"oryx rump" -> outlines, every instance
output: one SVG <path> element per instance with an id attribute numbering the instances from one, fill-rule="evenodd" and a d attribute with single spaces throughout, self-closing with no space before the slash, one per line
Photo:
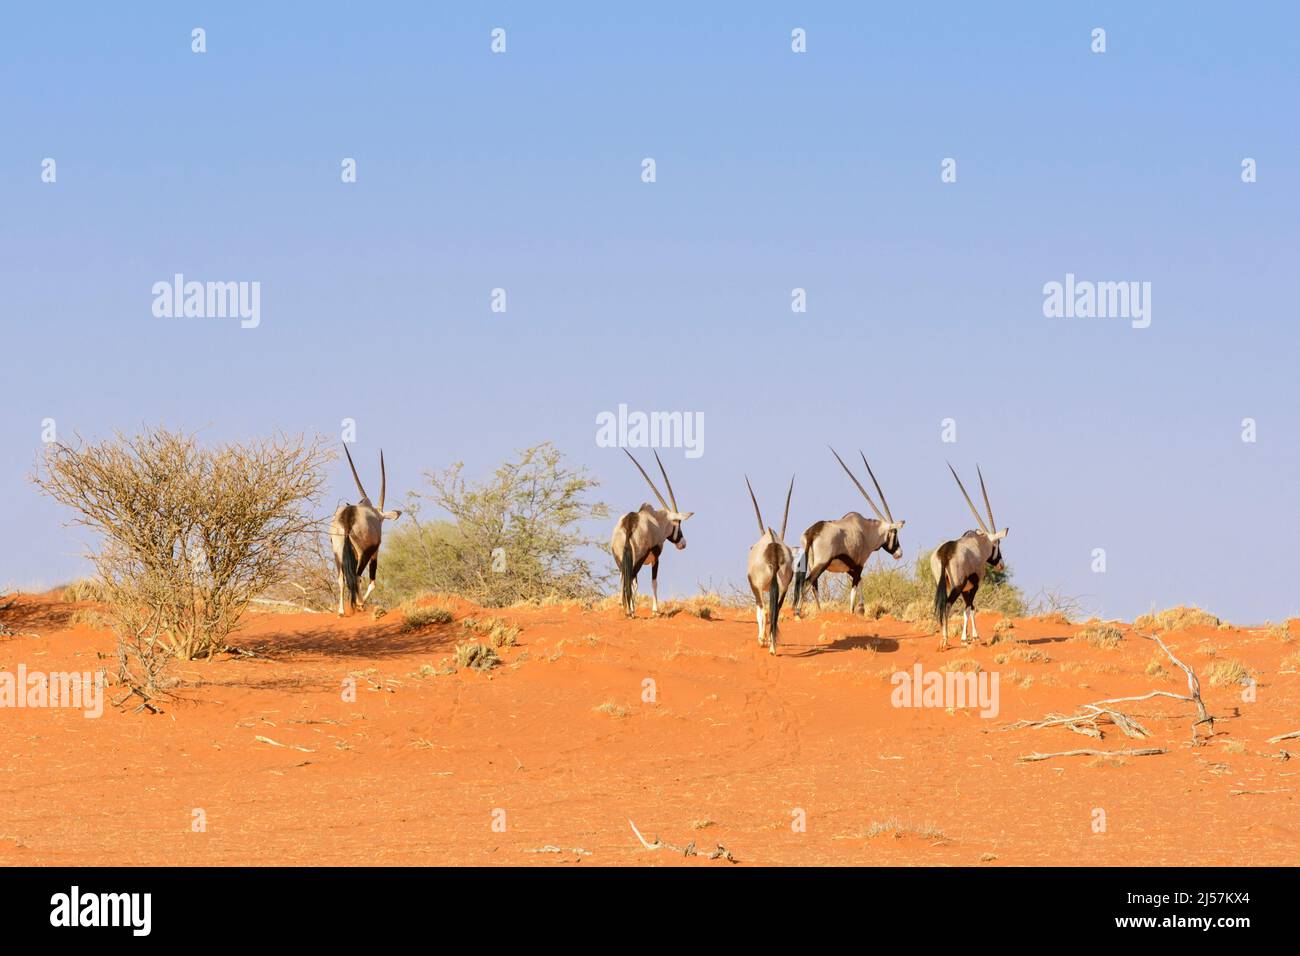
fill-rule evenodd
<path id="1" fill-rule="evenodd" d="M 906 521 L 894 521 L 886 499 L 864 455 L 860 454 L 883 505 L 883 513 L 833 448 L 832 452 L 876 515 L 876 519 L 867 518 L 856 512 L 850 512 L 836 520 L 818 521 L 804 532 L 801 542 L 802 551 L 795 577 L 794 614 L 799 617 L 805 584 L 811 586 L 817 607 L 821 609 L 818 582 L 823 572 L 846 573 L 850 576 L 849 612 L 853 613 L 858 595 L 858 587 L 865 564 L 875 551 L 882 550 L 899 559 L 903 556 L 898 533 Z"/>
<path id="2" fill-rule="evenodd" d="M 794 477 L 792 477 L 788 491 L 780 534 L 764 524 L 754 492 L 746 475 L 746 482 L 758 523 L 760 537 L 749 552 L 747 577 L 755 600 L 759 646 L 767 645 L 771 654 L 775 654 L 779 635 L 778 626 L 779 611 L 785 599 L 793 574 L 793 559 L 791 550 L 784 541 Z M 767 602 L 765 613 L 764 598 Z"/>
<path id="3" fill-rule="evenodd" d="M 352 610 L 362 607 L 374 588 L 377 569 L 377 554 L 381 542 L 382 524 L 384 520 L 397 520 L 401 511 L 384 511 L 386 488 L 386 475 L 382 450 L 380 454 L 381 484 L 378 508 L 372 504 L 361 483 L 346 445 L 344 449 L 360 498 L 359 503 L 345 505 L 339 508 L 334 515 L 329 532 L 339 586 L 339 602 L 338 613 L 341 617 L 345 612 L 344 593 Z M 364 596 L 359 597 L 359 576 L 369 568 L 370 583 Z"/>
<path id="4" fill-rule="evenodd" d="M 637 576 L 643 564 L 650 564 L 652 571 L 652 613 L 657 614 L 657 576 L 664 542 L 672 543 L 679 550 L 686 546 L 680 525 L 694 513 L 679 511 L 670 481 L 656 451 L 655 457 L 666 485 L 671 507 L 632 454 L 624 450 L 650 486 L 663 508 L 655 509 L 648 503 L 643 503 L 638 511 L 625 514 L 615 525 L 609 547 L 620 572 L 621 584 L 621 604 L 628 617 L 635 616 L 635 597 Z"/>
<path id="5" fill-rule="evenodd" d="M 962 645 L 966 645 L 968 618 L 975 643 L 979 641 L 973 606 L 975 597 L 988 567 L 1001 571 L 1003 567 L 1001 544 L 1009 529 L 997 530 L 981 471 L 977 468 L 988 521 L 987 526 L 950 463 L 949 468 L 981 530 L 967 531 L 961 538 L 941 544 L 931 556 L 931 567 L 936 581 L 935 612 L 940 622 L 942 638 L 940 648 L 946 648 L 948 636 L 947 627 L 949 609 L 960 594 L 964 598 Z"/>

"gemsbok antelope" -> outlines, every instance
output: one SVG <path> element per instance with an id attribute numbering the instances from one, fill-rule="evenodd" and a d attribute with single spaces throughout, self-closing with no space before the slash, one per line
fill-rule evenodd
<path id="1" fill-rule="evenodd" d="M 838 520 L 818 521 L 805 531 L 801 540 L 802 552 L 795 575 L 794 616 L 800 617 L 805 584 L 811 586 L 817 609 L 821 610 L 818 582 L 823 572 L 846 573 L 850 576 L 849 613 L 854 613 L 862 571 L 871 555 L 878 550 L 884 550 L 897 560 L 903 555 L 898 533 L 906 521 L 895 521 L 886 499 L 864 455 L 860 454 L 884 506 L 884 514 L 832 447 L 832 453 L 876 514 L 877 519 L 869 519 L 856 512 L 849 512 Z"/>
<path id="2" fill-rule="evenodd" d="M 381 541 L 382 524 L 384 520 L 395 520 L 401 516 L 401 511 L 384 511 L 386 488 L 386 475 L 382 450 L 380 454 L 381 484 L 378 508 L 372 504 L 361 483 L 348 449 L 343 445 L 360 497 L 359 503 L 341 506 L 334 515 L 330 529 L 331 545 L 336 568 L 339 590 L 339 616 L 345 614 L 344 597 L 346 591 L 349 606 L 354 610 L 362 608 L 375 587 L 377 568 L 377 554 Z M 364 596 L 359 597 L 359 577 L 368 567 L 370 581 Z"/>
<path id="3" fill-rule="evenodd" d="M 748 561 L 748 580 L 755 599 L 759 646 L 768 646 L 770 654 L 775 655 L 778 638 L 778 618 L 793 575 L 793 559 L 791 550 L 784 542 L 794 478 L 792 477 L 788 491 L 780 534 L 764 524 L 754 492 L 746 475 L 746 482 L 758 522 L 760 537 L 750 551 Z M 767 600 L 766 619 L 763 601 L 765 595 Z"/>
<path id="4" fill-rule="evenodd" d="M 960 593 L 964 600 L 962 644 L 967 644 L 967 624 L 969 620 L 975 643 L 980 643 L 973 606 L 976 595 L 988 567 L 1000 571 L 1004 568 L 1000 543 L 1010 529 L 997 530 L 983 478 L 977 466 L 981 489 L 988 518 L 987 526 L 950 463 L 950 470 L 979 526 L 979 531 L 967 531 L 961 538 L 941 544 L 931 556 L 931 567 L 936 581 L 935 612 L 940 621 L 942 637 L 940 649 L 946 648 L 948 641 L 948 611 Z"/>
<path id="5" fill-rule="evenodd" d="M 692 516 L 694 512 L 680 512 L 670 481 L 656 451 L 655 457 L 666 485 L 671 506 L 663 497 L 648 475 L 631 453 L 623 449 L 650 486 L 663 508 L 655 509 L 648 503 L 643 503 L 638 511 L 625 514 L 615 526 L 610 543 L 610 549 L 620 572 L 622 608 L 628 617 L 635 617 L 635 597 L 637 576 L 644 563 L 652 567 L 652 613 L 657 615 L 657 578 L 664 542 L 670 542 L 681 551 L 686 545 L 680 524 Z"/>

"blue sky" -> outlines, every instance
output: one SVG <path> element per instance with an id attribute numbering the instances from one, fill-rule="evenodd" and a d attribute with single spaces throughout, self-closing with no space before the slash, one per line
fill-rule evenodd
<path id="1" fill-rule="evenodd" d="M 602 479 L 601 497 L 619 511 L 637 507 L 646 490 L 619 450 L 596 447 L 596 415 L 618 408 L 701 411 L 707 424 L 702 458 L 664 453 L 682 506 L 697 512 L 660 576 L 666 593 L 742 579 L 753 531 L 743 472 L 771 510 L 795 470 L 794 529 L 863 505 L 824 447 L 867 452 L 899 518 L 907 559 L 972 525 L 943 461 L 970 475 L 982 464 L 999 521 L 1012 528 L 1003 552 L 1027 592 L 1056 586 L 1109 616 L 1191 601 L 1242 622 L 1300 614 L 1291 561 L 1297 527 L 1296 259 L 1300 226 L 1297 96 L 1300 15 L 1291 4 L 930 4 L 923 10 L 884 4 L 172 4 L 23 6 L 0 13 L 0 260 L 7 353 L 0 490 L 7 502 L 0 584 L 47 586 L 84 572 L 83 540 L 28 483 L 45 418 L 91 439 L 147 422 L 201 429 L 214 442 L 282 430 L 336 434 L 344 416 L 357 419 L 359 464 L 385 450 L 394 497 L 420 485 L 420 471 L 460 460 L 481 476 L 514 450 L 549 438 Z M 261 281 L 261 326 L 246 331 L 230 320 L 154 318 L 150 287 L 179 271 L 191 279 Z M 1152 326 L 1136 331 L 1123 319 L 1045 319 L 1042 286 L 1070 272 L 1085 279 L 1152 283 Z M 369 380 L 339 362 L 348 349 L 367 353 L 377 373 Z M 358 183 L 340 183 L 342 158 L 358 160 Z M 792 288 L 807 289 L 808 313 L 790 312 Z M 807 54 L 790 52 L 792 28 L 807 29 Z M 939 182 L 944 157 L 958 160 L 958 182 Z M 507 53 L 489 52 L 492 28 L 507 30 Z M 191 28 L 207 30 L 207 53 L 190 52 Z M 508 312 L 488 310 L 494 287 L 507 289 Z M 1242 158 L 1258 160 L 1258 182 L 1241 182 Z M 1107 29 L 1107 52 L 1090 52 L 1092 28 Z M 40 182 L 43 158 L 57 160 L 57 183 Z M 656 159 L 657 183 L 640 181 L 642 158 Z M 941 442 L 942 419 L 957 420 L 957 443 Z M 1107 549 L 1107 573 L 1090 571 L 1095 547 Z M 1245 417 L 1257 420 L 1257 442 L 1240 440 Z M 351 491 L 340 468 L 330 498 Z"/>

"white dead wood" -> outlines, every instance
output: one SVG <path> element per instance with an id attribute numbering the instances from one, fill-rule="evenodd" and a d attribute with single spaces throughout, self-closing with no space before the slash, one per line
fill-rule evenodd
<path id="1" fill-rule="evenodd" d="M 645 849 L 653 851 L 661 849 L 667 849 L 681 853 L 685 856 L 694 856 L 701 855 L 693 841 L 685 847 L 681 847 L 662 841 L 656 835 L 656 840 L 652 843 L 646 840 L 634 823 L 628 818 L 629 824 L 638 840 Z M 703 855 L 712 860 L 721 858 L 733 863 L 738 862 L 731 853 L 723 845 L 718 844 L 715 850 Z"/>
<path id="2" fill-rule="evenodd" d="M 1040 721 L 1018 721 L 1004 729 L 1032 728 L 1039 729 L 1056 726 L 1064 726 L 1073 731 L 1088 736 L 1103 737 L 1097 722 L 1105 717 L 1128 737 L 1140 739 L 1151 736 L 1150 732 L 1134 718 L 1108 705 L 1137 702 L 1163 697 L 1195 704 L 1197 716 L 1191 727 L 1193 747 L 1200 744 L 1196 728 L 1207 723 L 1212 734 L 1214 718 L 1208 713 L 1201 695 L 1199 679 L 1191 667 L 1179 660 L 1159 637 L 1134 631 L 1135 636 L 1156 642 L 1173 663 L 1184 671 L 1187 677 L 1189 694 L 1185 695 L 1161 690 L 1154 690 L 1144 694 L 1110 698 L 1080 705 L 1083 712 L 1071 715 L 1050 714 Z"/>
<path id="3" fill-rule="evenodd" d="M 1268 739 L 1267 743 L 1274 743 L 1290 739 L 1300 738 L 1300 729 L 1282 734 Z"/>
<path id="4" fill-rule="evenodd" d="M 312 749 L 290 744 L 284 744 L 264 736 L 257 735 L 254 740 L 278 747 L 297 750 L 303 752 L 312 753 L 317 751 Z"/>
<path id="5" fill-rule="evenodd" d="M 1110 751 L 1089 748 L 1053 753 L 1032 753 L 1018 757 L 1018 762 L 1029 762 L 1040 761 L 1058 757 L 1085 756 L 1112 757 L 1117 756 L 1138 756 L 1157 755 L 1167 753 L 1164 748 L 1145 748 Z"/>

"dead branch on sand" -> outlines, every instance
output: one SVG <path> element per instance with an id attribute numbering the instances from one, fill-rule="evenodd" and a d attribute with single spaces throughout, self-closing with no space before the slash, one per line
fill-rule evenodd
<path id="1" fill-rule="evenodd" d="M 643 847 L 648 850 L 669 849 L 681 853 L 685 856 L 696 856 L 700 854 L 693 840 L 685 848 L 663 842 L 657 836 L 654 843 L 647 842 L 634 823 L 629 818 L 628 822 L 637 838 Z M 706 855 L 708 859 L 713 860 L 721 858 L 733 863 L 738 862 L 730 852 L 719 843 L 715 850 Z"/>
<path id="2" fill-rule="evenodd" d="M 1079 749 L 1070 751 L 1051 753 L 1032 753 L 1018 757 L 1018 762 L 1029 762 L 1045 760 L 1057 757 L 1086 756 L 1108 757 L 1119 756 L 1136 756 L 1159 755 L 1168 752 L 1163 748 L 1141 748 L 1136 749 L 1109 751 L 1093 749 Z"/>
<path id="3" fill-rule="evenodd" d="M 1289 739 L 1300 738 L 1300 729 L 1294 731 L 1282 734 L 1268 739 L 1267 743 L 1274 743 Z"/>
<path id="4" fill-rule="evenodd" d="M 1159 636 L 1134 631 L 1135 636 L 1156 642 L 1171 661 L 1186 673 L 1189 693 L 1185 695 L 1156 689 L 1145 694 L 1105 699 L 1081 705 L 1083 712 L 1072 715 L 1050 714 L 1040 721 L 1019 721 L 1005 729 L 1033 728 L 1038 729 L 1054 726 L 1064 726 L 1076 733 L 1099 738 L 1103 736 L 1097 722 L 1106 717 L 1127 736 L 1134 738 L 1150 737 L 1150 732 L 1135 719 L 1107 705 L 1148 700 L 1157 697 L 1165 697 L 1194 704 L 1198 715 L 1191 728 L 1193 747 L 1200 744 L 1196 729 L 1203 724 L 1208 724 L 1212 735 L 1214 718 L 1209 714 L 1202 699 L 1199 680 L 1192 668 L 1177 658 Z M 1163 751 L 1127 752 L 1135 755 Z M 1088 751 L 1071 751 L 1069 755 L 1084 754 Z"/>

